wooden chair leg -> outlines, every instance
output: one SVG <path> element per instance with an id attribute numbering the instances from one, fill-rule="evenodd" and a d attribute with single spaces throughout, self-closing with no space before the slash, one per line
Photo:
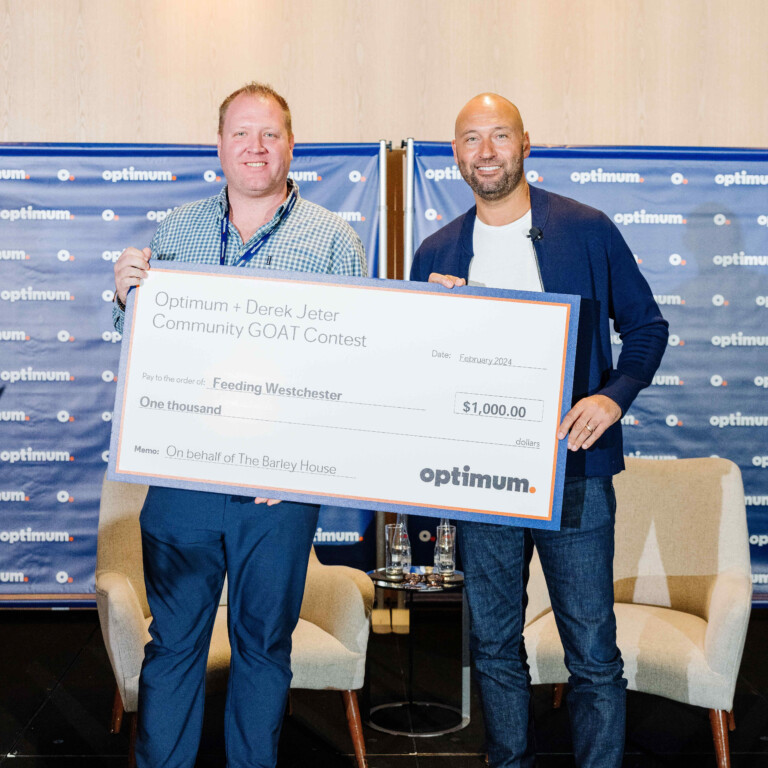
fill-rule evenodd
<path id="1" fill-rule="evenodd" d="M 118 688 L 116 685 L 113 703 L 110 732 L 113 734 L 118 734 L 121 729 L 124 712 L 124 705 Z"/>
<path id="2" fill-rule="evenodd" d="M 735 725 L 735 720 L 733 710 L 732 710 L 728 712 L 728 727 L 729 731 L 734 731 L 736 726 Z"/>
<path id="3" fill-rule="evenodd" d="M 563 699 L 565 687 L 565 684 L 554 684 L 553 689 L 553 708 L 558 709 L 561 707 Z"/>
<path id="4" fill-rule="evenodd" d="M 131 722 L 129 740 L 129 745 L 128 768 L 136 768 L 135 746 L 137 727 L 137 722 L 138 718 L 137 713 L 132 713 L 130 718 Z"/>
<path id="5" fill-rule="evenodd" d="M 357 693 L 355 691 L 347 690 L 341 692 L 345 707 L 349 730 L 353 743 L 358 768 L 368 768 L 363 733 L 362 722 L 358 705 Z"/>
<path id="6" fill-rule="evenodd" d="M 731 764 L 730 758 L 729 743 L 727 724 L 728 715 L 725 711 L 710 709 L 709 714 L 717 761 L 718 768 L 730 768 Z"/>

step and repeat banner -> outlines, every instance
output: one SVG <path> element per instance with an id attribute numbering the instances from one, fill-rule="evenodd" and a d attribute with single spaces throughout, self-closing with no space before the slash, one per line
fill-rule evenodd
<path id="1" fill-rule="evenodd" d="M 146 247 L 159 223 L 179 204 L 217 194 L 224 183 L 215 147 L 164 145 L 27 145 L 0 145 L 0 603 L 19 605 L 20 598 L 51 594 L 64 602 L 93 594 L 99 496 L 106 466 L 121 336 L 112 328 L 113 264 L 126 246 Z M 365 245 L 370 275 L 377 275 L 379 212 L 379 144 L 296 145 L 291 173 L 304 197 L 336 212 L 356 230 Z M 375 555 L 375 528 L 372 512 L 323 507 L 315 539 L 321 559 L 372 568 Z"/>
<path id="2" fill-rule="evenodd" d="M 598 208 L 613 220 L 631 248 L 670 326 L 669 347 L 651 386 L 643 391 L 624 417 L 625 453 L 641 458 L 670 459 L 714 455 L 730 459 L 740 466 L 744 480 L 756 600 L 768 600 L 768 151 L 747 150 L 585 147 L 534 147 L 526 164 L 526 178 L 531 183 Z M 414 143 L 414 251 L 423 239 L 473 205 L 473 197 L 454 162 L 450 143 Z M 622 341 L 614 333 L 613 346 L 616 358 Z"/>

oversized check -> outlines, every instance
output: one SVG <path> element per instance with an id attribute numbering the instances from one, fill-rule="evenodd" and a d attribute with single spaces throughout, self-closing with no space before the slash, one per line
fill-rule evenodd
<path id="1" fill-rule="evenodd" d="M 158 263 L 154 265 L 144 285 L 129 294 L 109 462 L 109 478 L 165 486 L 551 528 L 558 527 L 566 447 L 556 436 L 559 421 L 569 407 L 579 299 L 568 296 L 468 288 L 449 291 L 435 285 L 264 270 Z"/>

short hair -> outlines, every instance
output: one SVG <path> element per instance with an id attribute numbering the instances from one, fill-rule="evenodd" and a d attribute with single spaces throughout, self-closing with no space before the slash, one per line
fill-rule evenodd
<path id="1" fill-rule="evenodd" d="M 292 136 L 292 124 L 290 108 L 285 98 L 275 91 L 270 85 L 253 81 L 238 89 L 225 98 L 219 108 L 218 134 L 221 135 L 227 111 L 232 101 L 242 94 L 264 98 L 271 98 L 275 100 L 282 110 L 284 115 L 285 123 L 289 136 Z"/>

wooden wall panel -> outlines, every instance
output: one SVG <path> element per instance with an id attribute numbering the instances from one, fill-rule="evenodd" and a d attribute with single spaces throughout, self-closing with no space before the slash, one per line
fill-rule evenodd
<path id="1" fill-rule="evenodd" d="M 264 79 L 286 95 L 292 108 L 299 141 L 365 141 L 408 137 L 439 140 L 451 137 L 455 114 L 468 97 L 485 90 L 497 90 L 519 104 L 534 143 L 635 144 L 739 146 L 767 146 L 768 104 L 764 91 L 768 75 L 768 3 L 763 0 L 339 0 L 37 0 L 0 0 L 0 141 L 97 141 L 211 143 L 215 137 L 217 105 L 226 94 L 250 79 Z"/>

